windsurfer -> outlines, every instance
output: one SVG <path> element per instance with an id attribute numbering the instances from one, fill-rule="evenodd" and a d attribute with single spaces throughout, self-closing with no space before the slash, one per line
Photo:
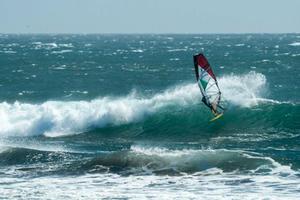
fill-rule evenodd
<path id="1" fill-rule="evenodd" d="M 218 115 L 218 113 L 214 107 L 213 106 L 213 105 L 208 103 L 206 98 L 203 96 L 202 98 L 202 102 L 211 109 L 211 110 L 214 115 Z"/>

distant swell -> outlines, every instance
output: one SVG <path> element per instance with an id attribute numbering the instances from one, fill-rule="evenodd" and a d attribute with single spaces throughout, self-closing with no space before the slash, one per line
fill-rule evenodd
<path id="1" fill-rule="evenodd" d="M 45 151 L 23 148 L 8 148 L 7 150 L 0 152 L 0 165 L 33 164 L 37 164 L 44 169 L 44 173 L 54 172 L 71 173 L 88 173 L 111 172 L 121 174 L 125 174 L 153 173 L 159 175 L 177 175 L 183 173 L 187 173 L 192 174 L 197 173 L 205 175 L 206 173 L 219 174 L 225 172 L 247 171 L 251 173 L 270 173 L 275 172 L 284 168 L 284 173 L 294 173 L 288 166 L 284 166 L 270 158 L 248 152 L 237 150 L 227 150 L 223 149 L 209 150 L 194 150 L 190 149 L 172 150 L 161 148 L 146 148 L 139 146 L 132 146 L 131 149 L 121 151 L 104 153 L 99 154 L 95 157 L 88 157 L 82 158 L 83 154 L 75 154 L 64 152 L 57 152 Z M 51 169 L 47 169 L 47 163 L 60 161 L 58 160 L 65 160 Z M 19 170 L 37 170 L 33 167 L 31 168 L 19 168 Z"/>
<path id="2" fill-rule="evenodd" d="M 11 104 L 4 102 L 0 104 L 0 117 L 1 121 L 0 128 L 0 136 L 24 136 L 43 135 L 52 137 L 66 135 L 82 133 L 96 128 L 100 128 L 108 126 L 116 126 L 130 123 L 139 122 L 163 109 L 170 107 L 174 108 L 178 107 L 187 107 L 193 105 L 199 104 L 199 109 L 207 109 L 200 105 L 200 92 L 195 83 L 177 86 L 148 98 L 138 94 L 132 93 L 124 97 L 104 97 L 88 101 L 50 101 L 40 104 L 33 104 L 17 102 Z M 264 75 L 259 73 L 251 72 L 244 75 L 228 75 L 220 78 L 219 83 L 224 96 L 228 103 L 243 107 L 249 107 L 256 105 L 260 102 L 268 102 L 268 100 L 262 98 L 265 89 L 266 79 Z"/>

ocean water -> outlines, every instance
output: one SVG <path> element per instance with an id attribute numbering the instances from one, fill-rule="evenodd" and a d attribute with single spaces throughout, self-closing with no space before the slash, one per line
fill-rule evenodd
<path id="1" fill-rule="evenodd" d="M 231 34 L 179 35 L 15 35 L 0 34 L 0 199 L 300 199 L 300 34 Z M 227 109 L 223 117 L 213 123 L 209 121 L 213 116 L 201 102 L 201 96 L 195 80 L 192 55 L 204 52 L 217 76 L 223 96 L 227 103 Z"/>

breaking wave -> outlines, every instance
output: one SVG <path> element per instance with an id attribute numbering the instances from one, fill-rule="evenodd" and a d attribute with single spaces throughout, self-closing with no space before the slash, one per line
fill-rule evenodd
<path id="1" fill-rule="evenodd" d="M 139 122 L 163 109 L 171 107 L 173 109 L 180 107 L 186 107 L 199 104 L 201 98 L 199 90 L 196 84 L 187 83 L 189 84 L 181 85 L 165 90 L 164 92 L 156 94 L 149 98 L 144 97 L 134 92 L 124 97 L 102 97 L 89 101 L 48 101 L 41 104 L 35 104 L 16 102 L 11 104 L 6 102 L 0 103 L 0 116 L 1 120 L 0 129 L 0 136 L 30 136 L 41 135 L 53 137 L 58 136 L 82 133 L 96 128 L 100 128 L 110 126 L 115 126 L 132 123 Z M 275 101 L 262 98 L 266 87 L 266 78 L 262 73 L 251 72 L 243 75 L 227 75 L 220 78 L 219 83 L 224 96 L 228 103 L 242 107 L 249 107 L 257 105 L 261 102 L 268 103 L 281 103 Z M 204 110 L 204 107 L 198 106 Z"/>

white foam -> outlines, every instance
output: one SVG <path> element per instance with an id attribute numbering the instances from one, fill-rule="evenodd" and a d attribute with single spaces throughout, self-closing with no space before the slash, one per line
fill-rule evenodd
<path id="1" fill-rule="evenodd" d="M 291 46 L 300 46 L 300 42 L 295 42 L 293 43 L 288 44 Z"/>
<path id="2" fill-rule="evenodd" d="M 72 43 L 68 43 L 64 44 L 59 44 L 59 48 L 60 47 L 73 48 L 74 47 Z"/>
<path id="3" fill-rule="evenodd" d="M 271 99 L 261 98 L 255 98 L 257 102 L 261 103 L 265 103 L 278 104 L 284 104 L 295 105 L 295 103 L 288 101 L 279 101 Z"/>
<path id="4" fill-rule="evenodd" d="M 189 167 L 187 164 L 191 165 L 199 160 L 199 163 L 206 163 L 204 162 L 217 163 L 224 162 L 228 159 L 235 160 L 233 159 L 238 159 L 243 157 L 248 158 L 248 153 L 240 150 L 213 149 L 189 149 L 171 150 L 166 148 L 158 147 L 147 147 L 136 145 L 131 146 L 131 151 L 137 155 L 141 155 L 154 156 L 160 157 L 160 160 L 164 160 L 166 165 L 170 164 L 174 167 L 180 167 L 178 168 Z M 269 158 L 255 157 L 249 157 L 250 158 L 260 158 L 258 159 L 269 161 Z"/>
<path id="5" fill-rule="evenodd" d="M 0 197 L 6 199 L 35 198 L 37 193 L 40 198 L 51 199 L 109 199 L 113 198 L 128 199 L 279 199 L 299 199 L 299 172 L 291 170 L 289 166 L 283 166 L 268 157 L 261 158 L 268 160 L 275 166 L 272 171 L 260 173 L 256 171 L 243 173 L 237 171 L 227 172 L 215 167 L 200 171 L 193 174 L 183 173 L 179 176 L 175 176 L 148 174 L 147 175 L 139 174 L 124 176 L 112 173 L 87 173 L 82 175 L 68 176 L 40 176 L 33 178 L 29 183 L 27 176 L 16 177 L 9 174 L 14 172 L 4 172 L 0 180 L 0 184 L 6 187 L 0 187 Z M 167 152 L 177 156 L 180 151 L 156 148 L 144 149 L 135 147 L 133 151 L 137 153 L 150 153 L 150 155 L 165 156 L 160 154 Z M 230 152 L 236 152 L 233 157 L 227 158 L 220 155 L 220 159 L 223 159 L 230 163 L 234 157 L 240 155 L 255 159 L 258 157 L 242 154 L 236 154 L 240 151 L 227 151 Z M 183 164 L 189 165 L 191 161 L 183 154 L 181 162 L 176 158 L 171 158 L 170 162 L 179 162 Z M 193 153 L 202 150 L 185 150 Z M 265 171 L 264 165 L 261 165 L 259 170 Z M 210 150 L 213 152 L 219 153 L 218 150 Z M 202 164 L 202 162 L 196 162 L 197 165 Z M 131 157 L 125 158 L 130 161 Z"/>
<path id="6" fill-rule="evenodd" d="M 29 184 L 27 180 L 21 178 L 17 180 L 12 177 L 6 178 L 1 180 L 2 183 L 8 183 L 6 187 L 0 188 L 1 195 L 4 199 L 35 198 L 37 193 L 39 197 L 45 199 L 132 199 L 136 200 L 145 199 L 160 199 L 164 200 L 171 199 L 211 199 L 215 200 L 220 199 L 279 199 L 299 199 L 299 194 L 297 192 L 299 180 L 293 179 L 292 180 L 274 176 L 258 176 L 254 177 L 247 175 L 234 175 L 228 174 L 204 176 L 156 176 L 152 175 L 144 176 L 123 176 L 107 173 L 103 174 L 88 174 L 80 176 L 68 176 L 64 177 L 48 176 L 43 176 L 35 178 Z"/>
<path id="7" fill-rule="evenodd" d="M 78 133 L 88 130 L 92 127 L 103 127 L 109 125 L 117 125 L 140 121 L 146 116 L 151 114 L 163 107 L 174 104 L 179 105 L 186 105 L 197 102 L 194 102 L 195 96 L 199 95 L 199 92 L 196 92 L 198 88 L 194 85 L 188 85 L 177 87 L 170 90 L 166 90 L 164 93 L 158 94 L 149 99 L 137 97 L 135 93 L 133 93 L 125 97 L 115 98 L 108 97 L 100 98 L 90 101 L 72 101 L 68 102 L 58 101 L 50 101 L 40 104 L 32 104 L 16 102 L 12 104 L 9 104 L 5 102 L 0 104 L 0 117 L 1 121 L 0 128 L 0 136 L 19 136 L 36 135 L 57 136 Z M 190 90 L 190 94 L 186 92 Z"/>
<path id="8" fill-rule="evenodd" d="M 134 49 L 130 51 L 133 51 L 131 52 L 139 53 L 143 53 L 145 51 L 141 49 Z"/>
<path id="9" fill-rule="evenodd" d="M 39 49 L 44 48 L 49 50 L 51 49 L 58 48 L 58 46 L 55 42 L 49 43 L 35 42 L 31 43 L 33 44 L 35 49 Z"/>
<path id="10" fill-rule="evenodd" d="M 83 46 L 88 47 L 92 46 L 92 44 L 88 43 L 87 43 Z"/>
<path id="11" fill-rule="evenodd" d="M 299 179 L 294 179 L 267 175 L 257 176 L 228 174 L 224 173 L 220 174 L 201 176 L 193 176 L 189 175 L 179 176 L 157 176 L 153 175 L 141 176 L 121 176 L 116 174 L 106 173 L 98 173 L 96 174 L 87 174 L 79 176 L 42 176 L 31 179 L 30 184 L 26 178 L 19 178 L 17 179 L 13 176 L 2 178 L 0 182 L 6 186 L 0 188 L 1 197 L 5 199 L 23 199 L 34 198 L 38 195 L 39 198 L 54 200 L 59 199 L 132 199 L 136 200 L 151 199 L 209 199 L 215 200 L 220 199 L 244 199 L 248 200 L 259 199 L 273 199 L 277 200 L 284 199 L 293 200 L 299 199 Z"/>
<path id="12" fill-rule="evenodd" d="M 253 106 L 258 104 L 258 98 L 260 98 L 264 92 L 266 88 L 266 82 L 267 82 L 266 78 L 263 74 L 254 72 L 255 71 L 252 71 L 248 73 L 243 75 L 229 75 L 221 77 L 219 81 L 219 85 L 225 99 L 231 103 L 235 104 L 240 106 L 247 107 Z"/>
<path id="13" fill-rule="evenodd" d="M 59 51 L 53 51 L 50 53 L 55 54 L 60 54 L 74 52 L 71 50 L 61 50 Z"/>
<path id="14" fill-rule="evenodd" d="M 48 101 L 41 104 L 33 104 L 17 102 L 11 104 L 6 102 L 0 103 L 0 136 L 26 136 L 37 135 L 56 136 L 80 133 L 95 128 L 99 128 L 111 125 L 118 125 L 137 122 L 165 107 L 174 105 L 179 106 L 187 106 L 193 104 L 198 104 L 201 99 L 199 89 L 195 83 L 190 84 L 180 85 L 157 94 L 149 98 L 141 97 L 134 92 L 124 97 L 112 98 L 114 97 L 105 97 L 99 98 L 89 101 Z M 261 94 L 266 83 L 266 79 L 264 75 L 256 72 L 251 72 L 244 75 L 228 75 L 220 78 L 219 83 L 225 99 L 230 103 L 235 105 L 247 107 L 255 105 L 262 101 Z"/>
<path id="15" fill-rule="evenodd" d="M 51 47 L 55 48 L 59 46 L 57 44 L 53 42 L 54 43 L 44 43 L 43 45 L 50 47 Z"/>
<path id="16" fill-rule="evenodd" d="M 173 61 L 179 61 L 181 59 L 177 58 L 171 58 L 168 60 Z"/>
<path id="17" fill-rule="evenodd" d="M 295 57 L 300 56 L 300 54 L 292 54 L 292 57 Z"/>
<path id="18" fill-rule="evenodd" d="M 18 53 L 16 51 L 8 50 L 6 51 L 2 51 L 5 53 L 9 54 L 13 54 Z"/>
<path id="19" fill-rule="evenodd" d="M 170 49 L 166 51 L 170 52 L 174 52 L 187 51 L 187 49 Z"/>

